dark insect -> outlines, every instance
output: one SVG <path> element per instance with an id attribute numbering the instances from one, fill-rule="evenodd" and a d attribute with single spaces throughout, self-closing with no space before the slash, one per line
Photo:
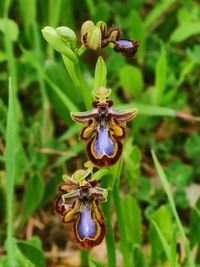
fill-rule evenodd
<path id="1" fill-rule="evenodd" d="M 86 148 L 86 152 L 89 158 L 95 165 L 100 166 L 109 166 L 115 164 L 120 157 L 122 153 L 123 148 L 122 141 L 126 136 L 126 122 L 132 120 L 136 116 L 137 110 L 135 109 L 127 110 L 125 111 L 112 109 L 113 102 L 105 98 L 97 98 L 97 100 L 93 102 L 94 109 L 90 111 L 84 112 L 75 112 L 71 113 L 71 116 L 74 121 L 85 124 L 81 131 L 80 136 L 81 139 L 87 142 Z"/>
<path id="2" fill-rule="evenodd" d="M 67 181 L 60 185 L 59 190 L 61 194 L 56 200 L 55 209 L 57 213 L 63 217 L 63 223 L 73 223 L 73 228 L 75 237 L 78 243 L 84 248 L 88 249 L 93 247 L 101 243 L 106 233 L 106 229 L 103 215 L 102 214 L 99 205 L 100 202 L 105 202 L 107 199 L 107 190 L 96 186 L 97 182 L 89 182 L 85 181 L 81 183 L 78 183 L 69 177 Z"/>

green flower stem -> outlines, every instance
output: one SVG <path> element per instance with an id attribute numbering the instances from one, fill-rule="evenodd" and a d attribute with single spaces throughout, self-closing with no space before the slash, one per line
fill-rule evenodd
<path id="1" fill-rule="evenodd" d="M 112 226 L 112 221 L 111 214 L 112 214 L 110 209 L 111 201 L 111 194 L 108 194 L 108 198 L 106 203 L 103 204 L 103 210 L 106 220 L 106 225 L 107 229 L 106 240 L 107 252 L 107 256 L 108 260 L 107 267 L 115 267 L 116 265 L 116 256 L 115 243 L 114 234 Z M 106 179 L 110 178 L 108 177 L 104 178 Z"/>
<path id="2" fill-rule="evenodd" d="M 87 49 L 86 47 L 80 47 L 77 51 L 77 53 L 79 57 L 82 56 Z"/>
<path id="3" fill-rule="evenodd" d="M 81 265 L 79 266 L 84 267 L 88 267 L 88 261 L 89 255 L 89 251 L 82 249 L 81 250 Z"/>
<path id="4" fill-rule="evenodd" d="M 115 185 L 113 189 L 113 198 L 115 205 L 116 212 L 118 225 L 120 237 L 120 245 L 123 256 L 124 266 L 128 267 L 132 267 L 133 266 L 132 257 L 132 253 L 128 245 L 126 237 L 126 233 L 124 225 L 125 225 L 124 219 L 123 216 L 121 200 L 119 194 L 119 188 L 117 185 L 117 183 L 115 183 Z"/>

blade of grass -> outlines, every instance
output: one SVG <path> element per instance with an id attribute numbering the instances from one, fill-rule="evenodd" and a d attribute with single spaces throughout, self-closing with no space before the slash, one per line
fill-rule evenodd
<path id="1" fill-rule="evenodd" d="M 79 111 L 77 106 L 75 106 L 73 102 L 69 99 L 57 85 L 53 82 L 52 81 L 45 72 L 41 65 L 39 64 L 37 60 L 34 56 L 34 54 L 28 51 L 22 47 L 23 48 L 21 48 L 24 55 L 29 61 L 32 65 L 40 74 L 44 79 L 50 86 L 58 96 L 69 111 Z"/>
<path id="2" fill-rule="evenodd" d="M 200 117 L 196 116 L 194 116 L 191 114 L 175 110 L 170 108 L 158 106 L 156 105 L 151 105 L 139 103 L 134 103 L 134 105 L 132 104 L 124 104 L 116 105 L 116 108 L 121 109 L 128 109 L 137 108 L 138 110 L 138 115 L 157 116 L 166 116 L 183 119 L 190 121 L 200 121 Z"/>
<path id="3" fill-rule="evenodd" d="M 175 219 L 177 225 L 179 229 L 180 233 L 182 239 L 186 254 L 187 258 L 188 267 L 195 267 L 194 261 L 192 257 L 188 241 L 182 224 L 178 215 L 173 197 L 172 193 L 170 189 L 169 183 L 165 174 L 162 167 L 159 162 L 154 151 L 151 151 L 153 160 L 158 174 L 168 198 L 171 209 Z"/>
<path id="4" fill-rule="evenodd" d="M 96 7 L 93 0 L 86 0 L 86 3 L 91 17 L 93 17 L 96 12 Z"/>
<path id="5" fill-rule="evenodd" d="M 133 108 L 133 107 L 138 109 L 138 113 L 139 115 L 156 116 L 163 116 L 176 117 L 176 111 L 172 109 L 164 107 L 162 107 L 155 105 L 151 105 L 139 103 L 135 103 L 133 104 L 129 104 L 117 105 L 116 108 L 123 109 L 129 109 Z"/>
<path id="6" fill-rule="evenodd" d="M 193 208 L 199 217 L 200 217 L 200 211 L 195 205 L 194 208 Z"/>
<path id="7" fill-rule="evenodd" d="M 176 0 L 169 0 L 167 1 L 163 0 L 161 1 L 155 5 L 154 4 L 154 8 L 151 11 L 146 17 L 145 22 L 144 20 L 144 25 L 146 29 L 146 31 L 149 35 L 162 21 L 162 19 L 159 19 L 164 17 L 168 10 L 170 10 L 173 5 L 178 1 Z"/>
<path id="8" fill-rule="evenodd" d="M 15 57 L 14 53 L 13 44 L 10 38 L 11 34 L 9 32 L 9 27 L 8 23 L 9 15 L 9 11 L 11 3 L 11 1 L 10 0 L 6 0 L 5 2 L 4 9 L 4 26 L 5 24 L 4 41 L 5 47 L 7 62 L 8 66 L 9 76 L 12 77 L 12 84 L 14 99 L 16 107 L 17 113 L 18 118 L 21 119 L 22 117 L 22 113 L 21 109 L 20 104 L 17 97 L 17 87 L 18 89 L 17 80 L 18 80 L 17 75 L 17 70 Z"/>
<path id="9" fill-rule="evenodd" d="M 163 96 L 165 90 L 167 78 L 167 59 L 165 47 L 162 44 L 161 49 L 161 51 L 156 65 L 155 80 L 154 98 L 154 100 L 153 98 L 154 104 L 159 104 L 162 102 Z"/>
<path id="10" fill-rule="evenodd" d="M 15 58 L 13 50 L 13 45 L 11 40 L 10 39 L 9 29 L 8 20 L 8 15 L 10 7 L 11 2 L 10 0 L 6 0 L 5 2 L 4 11 L 4 15 L 5 31 L 4 38 L 6 54 L 7 55 L 8 67 L 10 75 L 12 78 L 13 87 L 14 91 L 17 89 L 17 71 L 16 67 Z"/>
<path id="11" fill-rule="evenodd" d="M 42 141 L 42 145 L 45 145 L 49 140 L 49 133 L 51 133 L 50 128 L 51 123 L 50 106 L 49 100 L 47 94 L 46 87 L 43 76 L 42 77 L 41 73 L 37 70 L 38 77 L 40 85 L 40 89 L 42 98 L 42 105 L 43 109 L 42 116 L 42 124 L 41 131 Z M 41 43 L 41 36 L 37 21 L 37 15 L 36 0 L 33 0 L 34 4 L 32 6 L 33 12 L 32 10 L 33 15 L 33 19 L 31 27 L 32 27 L 33 31 L 33 39 L 34 49 L 33 49 L 35 56 L 42 65 L 44 61 Z"/>
<path id="12" fill-rule="evenodd" d="M 48 8 L 49 6 L 48 19 L 48 25 L 53 26 L 51 27 L 56 27 L 58 23 L 61 10 L 62 6 L 62 0 L 50 0 L 49 3 Z"/>
<path id="13" fill-rule="evenodd" d="M 7 208 L 6 209 L 7 215 L 6 213 L 7 225 L 7 254 L 9 266 L 15 267 L 16 265 L 15 259 L 14 256 L 15 246 L 13 238 L 13 212 L 14 190 L 14 183 L 16 172 L 16 161 L 17 139 L 17 128 L 14 95 L 11 78 L 9 78 L 9 98 L 7 122 L 6 137 L 6 162 L 5 160 L 6 168 L 6 186 L 7 190 L 6 195 Z"/>
<path id="14" fill-rule="evenodd" d="M 170 249 L 170 247 L 167 242 L 164 236 L 160 230 L 158 226 L 155 221 L 152 221 L 152 223 L 154 226 L 156 230 L 161 242 L 167 258 L 170 263 L 170 266 L 172 267 L 176 267 L 177 265 L 176 266 L 176 261 L 173 260 L 172 257 Z"/>
<path id="15" fill-rule="evenodd" d="M 177 261 L 177 229 L 176 225 L 173 226 L 172 237 L 171 242 L 171 246 L 170 251 L 171 249 L 171 259 L 173 263 L 174 261 L 175 265 L 173 266 L 178 267 L 179 267 L 179 265 Z"/>
<path id="16" fill-rule="evenodd" d="M 120 193 L 120 187 L 119 189 L 120 182 L 120 178 L 122 167 L 122 161 L 120 160 L 113 168 L 112 166 L 113 180 L 115 182 L 112 193 L 113 199 L 114 201 L 117 218 L 118 225 L 120 237 L 120 246 L 123 256 L 124 266 L 128 267 L 132 267 L 133 265 L 133 257 L 132 250 L 131 250 L 127 241 L 126 235 L 126 231 L 125 226 L 124 228 L 125 223 L 123 215 L 123 209 L 119 193 Z"/>
<path id="17" fill-rule="evenodd" d="M 49 25 L 56 28 L 58 25 L 58 23 L 60 15 L 63 2 L 62 0 L 49 0 L 48 9 L 48 25 Z M 55 50 L 48 44 L 47 48 L 48 58 L 50 59 L 54 59 Z"/>

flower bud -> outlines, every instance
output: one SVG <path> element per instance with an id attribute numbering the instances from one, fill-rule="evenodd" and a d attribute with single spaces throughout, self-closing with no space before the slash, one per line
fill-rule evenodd
<path id="1" fill-rule="evenodd" d="M 96 50 L 101 47 L 101 32 L 100 28 L 96 27 L 93 30 L 88 32 L 87 35 L 87 44 L 86 46 L 93 50 Z"/>
<path id="2" fill-rule="evenodd" d="M 102 37 L 106 32 L 107 31 L 107 27 L 105 23 L 103 21 L 99 21 L 95 26 L 93 22 L 88 20 L 89 21 L 84 22 L 81 28 L 81 41 L 83 45 L 84 46 L 89 48 L 93 50 L 96 50 L 101 47 Z"/>
<path id="3" fill-rule="evenodd" d="M 95 28 L 95 26 L 93 22 L 89 20 L 88 20 L 84 22 L 81 27 L 81 42 L 84 43 L 84 38 L 85 34 L 86 34 L 91 30 L 94 28 Z"/>
<path id="4" fill-rule="evenodd" d="M 96 25 L 96 26 L 100 28 L 100 29 L 103 36 L 107 31 L 107 27 L 106 23 L 102 21 L 98 21 Z"/>
<path id="5" fill-rule="evenodd" d="M 75 63 L 79 62 L 76 55 L 71 49 L 63 40 L 58 34 L 56 30 L 54 28 L 47 26 L 42 30 L 42 34 L 44 38 L 55 50 L 69 58 Z"/>
<path id="6" fill-rule="evenodd" d="M 120 30 L 119 28 L 114 28 L 110 33 L 109 38 L 113 41 L 115 41 L 119 39 L 120 35 L 121 35 Z"/>
<path id="7" fill-rule="evenodd" d="M 56 31 L 58 34 L 62 39 L 65 43 L 70 43 L 68 42 L 75 44 L 76 44 L 77 40 L 75 32 L 68 27 L 62 26 L 57 28 L 56 27 Z"/>

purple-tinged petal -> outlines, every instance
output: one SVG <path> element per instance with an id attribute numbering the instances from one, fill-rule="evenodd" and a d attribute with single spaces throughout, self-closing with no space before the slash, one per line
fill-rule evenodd
<path id="1" fill-rule="evenodd" d="M 133 46 L 133 45 L 132 41 L 123 39 L 115 41 L 115 45 L 116 44 L 122 47 L 127 48 L 132 48 Z"/>
<path id="2" fill-rule="evenodd" d="M 106 155 L 111 156 L 114 152 L 115 148 L 115 144 L 109 133 L 109 132 L 108 128 L 101 128 L 97 133 L 96 142 L 95 140 L 94 146 L 94 150 L 97 156 L 100 157 L 104 155 Z"/>
<path id="3" fill-rule="evenodd" d="M 137 114 L 137 109 L 133 108 L 135 109 L 125 110 L 117 110 L 109 108 L 108 114 L 109 114 L 113 117 L 117 119 L 117 121 L 122 122 L 124 122 L 132 120 Z"/>
<path id="4" fill-rule="evenodd" d="M 93 118 L 98 116 L 98 110 L 96 109 L 94 109 L 89 111 L 83 112 L 71 112 L 70 114 L 72 119 L 77 122 L 81 123 L 85 123 L 92 119 Z"/>
<path id="5" fill-rule="evenodd" d="M 80 214 L 80 218 L 79 222 L 77 226 L 77 231 L 79 236 L 82 240 L 86 238 L 92 238 L 96 235 L 97 227 L 95 222 L 93 218 L 92 217 L 91 210 L 88 209 L 88 207 L 84 207 L 81 213 Z"/>

